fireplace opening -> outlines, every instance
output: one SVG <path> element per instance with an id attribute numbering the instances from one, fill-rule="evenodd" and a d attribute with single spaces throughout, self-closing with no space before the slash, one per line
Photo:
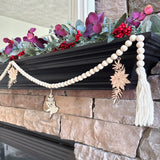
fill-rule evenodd
<path id="1" fill-rule="evenodd" d="M 75 160 L 74 151 L 74 141 L 62 140 L 59 137 L 45 134 L 46 133 L 41 133 L 29 131 L 22 127 L 20 127 L 6 123 L 0 122 L 0 160 Z"/>

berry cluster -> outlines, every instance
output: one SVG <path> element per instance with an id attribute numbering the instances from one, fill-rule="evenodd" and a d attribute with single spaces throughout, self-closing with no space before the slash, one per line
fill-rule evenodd
<path id="1" fill-rule="evenodd" d="M 76 45 L 76 41 L 77 43 L 80 39 L 80 38 L 82 35 L 78 29 L 76 36 L 75 34 L 75 42 L 72 42 L 68 43 L 65 41 L 64 41 L 56 48 L 54 48 L 53 52 L 60 50 L 62 50 L 70 48 L 75 46 Z"/>
<path id="2" fill-rule="evenodd" d="M 19 54 L 10 56 L 9 59 L 10 60 L 17 60 L 18 58 L 19 57 L 24 55 L 25 53 L 26 52 L 23 51 L 19 52 Z"/>
<path id="3" fill-rule="evenodd" d="M 128 26 L 127 28 L 127 24 L 123 23 L 121 23 L 121 25 L 114 29 L 112 33 L 113 34 L 115 38 L 121 38 L 125 36 L 126 34 L 126 36 L 130 36 L 131 30 L 132 32 L 131 26 Z"/>
<path id="4" fill-rule="evenodd" d="M 77 42 L 81 39 L 80 38 L 82 35 L 78 29 L 76 36 L 75 34 L 75 42 Z"/>

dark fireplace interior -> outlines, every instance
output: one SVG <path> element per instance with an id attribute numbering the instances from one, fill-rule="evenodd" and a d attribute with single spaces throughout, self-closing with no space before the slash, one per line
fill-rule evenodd
<path id="1" fill-rule="evenodd" d="M 22 127 L 20 127 L 6 123 L 0 122 L 0 160 L 75 160 L 74 153 L 74 142 L 72 141 L 61 140 L 59 137 L 48 135 L 43 133 L 33 132 L 29 131 Z"/>

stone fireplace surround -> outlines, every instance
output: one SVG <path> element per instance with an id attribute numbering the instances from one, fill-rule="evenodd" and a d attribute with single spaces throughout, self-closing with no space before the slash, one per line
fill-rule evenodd
<path id="1" fill-rule="evenodd" d="M 155 107 L 155 117 L 154 124 L 150 127 L 137 127 L 134 125 L 135 113 L 135 90 L 129 90 L 125 91 L 122 99 L 117 104 L 113 105 L 111 98 L 111 91 L 107 90 L 53 90 L 53 92 L 57 106 L 60 108 L 59 112 L 49 119 L 49 113 L 44 112 L 46 109 L 45 100 L 49 94 L 50 90 L 24 90 L 0 89 L 0 121 L 5 122 L 26 128 L 27 130 L 45 133 L 51 135 L 57 136 L 62 139 L 75 141 L 74 152 L 77 160 L 115 160 L 113 159 L 122 160 L 160 160 L 160 82 L 160 66 L 158 63 L 157 66 L 152 69 L 152 75 L 148 77 L 149 83 L 150 81 Z"/>

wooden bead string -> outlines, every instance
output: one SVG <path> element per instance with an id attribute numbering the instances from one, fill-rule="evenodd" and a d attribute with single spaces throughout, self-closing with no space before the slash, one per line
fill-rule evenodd
<path id="1" fill-rule="evenodd" d="M 139 67 L 143 67 L 144 65 L 144 53 L 145 51 L 143 47 L 144 47 L 144 43 L 143 42 L 145 38 L 143 35 L 137 35 L 139 36 L 133 35 L 132 34 L 129 38 L 129 40 L 126 40 L 124 45 L 121 46 L 119 50 L 118 48 L 115 53 L 114 53 L 109 57 L 105 60 L 104 60 L 96 66 L 85 72 L 80 75 L 65 81 L 64 82 L 54 83 L 51 84 L 37 79 L 33 77 L 27 73 L 14 61 L 9 62 L 8 66 L 6 68 L 0 77 L 0 81 L 2 80 L 7 73 L 11 66 L 13 66 L 25 77 L 36 84 L 50 89 L 59 88 L 65 87 L 73 84 L 83 80 L 93 75 L 101 70 L 109 64 L 114 63 L 112 62 L 118 58 L 118 57 L 123 55 L 123 52 L 126 52 L 128 49 L 128 47 L 132 46 L 132 42 L 137 41 L 137 45 L 136 43 L 137 49 L 137 54 L 138 52 L 137 59 L 137 66 Z"/>

